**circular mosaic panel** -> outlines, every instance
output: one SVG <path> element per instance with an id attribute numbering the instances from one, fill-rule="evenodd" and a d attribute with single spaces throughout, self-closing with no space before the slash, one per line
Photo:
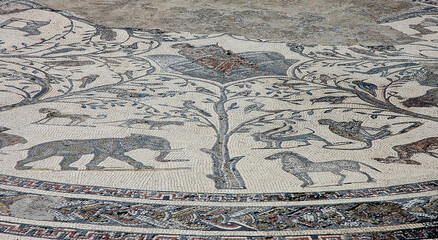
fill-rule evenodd
<path id="1" fill-rule="evenodd" d="M 438 143 L 437 130 L 438 85 L 436 43 L 438 20 L 435 16 L 414 16 L 409 19 L 384 23 L 419 39 L 414 44 L 395 46 L 308 46 L 248 39 L 225 34 L 203 35 L 135 29 L 114 29 L 95 25 L 68 13 L 51 10 L 29 2 L 10 1 L 0 13 L 0 158 L 3 163 L 0 173 L 0 231 L 6 234 L 30 235 L 46 238 L 75 239 L 86 236 L 90 239 L 181 239 L 213 239 L 226 236 L 258 239 L 262 236 L 277 236 L 281 239 L 345 238 L 375 236 L 376 232 L 385 236 L 416 234 L 433 236 L 437 213 L 437 189 Z"/>

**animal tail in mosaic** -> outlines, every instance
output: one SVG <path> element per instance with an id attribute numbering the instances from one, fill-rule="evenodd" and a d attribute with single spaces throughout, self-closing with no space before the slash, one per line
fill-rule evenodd
<path id="1" fill-rule="evenodd" d="M 367 167 L 375 171 L 380 172 L 382 172 L 380 170 L 368 164 L 362 162 L 358 162 L 358 163 Z"/>

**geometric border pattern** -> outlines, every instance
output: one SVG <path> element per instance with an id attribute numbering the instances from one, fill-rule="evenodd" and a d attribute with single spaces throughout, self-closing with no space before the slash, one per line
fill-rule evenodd
<path id="1" fill-rule="evenodd" d="M 99 231 L 70 228 L 60 228 L 44 226 L 36 226 L 25 224 L 20 224 L 3 221 L 0 224 L 0 233 L 12 234 L 17 236 L 36 237 L 42 237 L 48 239 L 79 240 L 77 239 L 86 240 L 96 239 L 115 240 L 191 240 L 260 240 L 264 239 L 281 240 L 335 240 L 350 239 L 354 240 L 375 239 L 413 240 L 424 239 L 431 239 L 438 238 L 438 227 L 429 227 L 414 229 L 408 229 L 383 232 L 354 233 L 330 235 L 311 235 L 271 237 L 263 236 L 256 236 L 252 237 L 244 236 L 196 236 L 161 234 L 149 234 L 122 232 L 104 231 Z"/>
<path id="2" fill-rule="evenodd" d="M 150 204 L 130 202 L 119 202 L 103 200 L 79 199 L 66 198 L 49 200 L 46 196 L 34 195 L 8 190 L 0 191 L 0 203 L 3 210 L 1 215 L 15 216 L 27 212 L 37 211 L 50 213 L 53 217 L 50 221 L 62 222 L 72 224 L 95 224 L 103 226 L 121 226 L 163 229 L 195 230 L 202 231 L 228 231 L 239 232 L 246 231 L 255 232 L 259 231 L 306 230 L 316 230 L 320 229 L 333 230 L 349 227 L 387 227 L 406 224 L 433 224 L 438 223 L 438 198 L 434 197 L 409 198 L 400 200 L 357 203 L 326 204 L 318 206 L 264 206 L 256 207 L 234 206 L 205 206 L 154 204 Z M 28 207 L 19 205 L 26 197 L 32 202 L 45 202 L 44 207 L 32 204 Z"/>
<path id="3" fill-rule="evenodd" d="M 155 200 L 187 201 L 216 202 L 271 202 L 276 201 L 281 202 L 322 200 L 337 199 L 352 199 L 362 197 L 374 197 L 425 192 L 438 190 L 438 180 L 394 186 L 353 190 L 318 192 L 286 193 L 255 193 L 241 194 L 178 192 L 166 191 L 156 191 L 132 189 L 126 189 L 105 187 L 80 185 L 65 184 L 19 177 L 8 175 L 0 175 L 0 184 L 4 185 L 55 192 L 75 194 L 81 194 L 116 197 Z"/>

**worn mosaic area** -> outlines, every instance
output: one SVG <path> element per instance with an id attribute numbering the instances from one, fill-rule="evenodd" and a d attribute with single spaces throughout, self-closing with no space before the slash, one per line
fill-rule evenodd
<path id="1" fill-rule="evenodd" d="M 32 2 L 14 0 L 0 3 L 0 168 L 0 239 L 267 239 L 427 239 L 438 238 L 438 139 L 436 135 L 438 106 L 438 15 L 434 7 L 425 7 L 381 19 L 377 23 L 415 40 L 409 44 L 336 46 L 308 45 L 257 40 L 226 34 L 203 35 L 132 28 L 118 29 L 97 25 L 69 13 L 53 10 Z"/>
<path id="2" fill-rule="evenodd" d="M 199 34 L 210 34 L 225 33 L 259 39 L 265 39 L 306 44 L 337 45 L 376 44 L 403 44 L 416 40 L 389 27 L 378 25 L 375 21 L 388 15 L 402 13 L 422 6 L 414 3 L 410 0 L 330 0 L 330 4 L 325 0 L 314 0 L 310 1 L 296 0 L 273 0 L 269 1 L 259 0 L 157 0 L 138 0 L 134 1 L 114 0 L 83 0 L 79 1 L 61 0 L 38 0 L 36 1 L 54 9 L 71 11 L 98 24 L 115 28 L 124 28 L 128 27 L 152 29 L 164 29 L 174 31 L 184 31 Z"/>

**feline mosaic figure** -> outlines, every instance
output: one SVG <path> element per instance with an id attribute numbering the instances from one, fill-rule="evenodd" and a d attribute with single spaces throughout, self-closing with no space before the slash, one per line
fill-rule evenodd
<path id="1" fill-rule="evenodd" d="M 252 134 L 254 141 L 258 141 L 266 143 L 266 145 L 264 148 L 268 149 L 271 148 L 282 148 L 282 143 L 284 142 L 293 141 L 301 143 L 305 143 L 299 147 L 311 145 L 310 141 L 319 141 L 325 143 L 325 146 L 333 146 L 334 144 L 315 134 L 314 130 L 308 129 L 312 132 L 309 133 L 296 135 L 289 135 L 295 132 L 291 132 L 292 128 L 290 125 L 289 128 L 279 132 L 282 128 L 287 127 L 285 123 L 282 127 L 274 128 L 264 132 L 259 132 Z"/>
<path id="2" fill-rule="evenodd" d="M 40 114 L 41 113 L 47 113 L 45 117 L 33 123 L 36 124 L 44 124 L 56 118 L 66 118 L 70 120 L 70 123 L 67 124 L 67 126 L 76 126 L 84 122 L 88 119 L 102 119 L 106 117 L 105 115 L 99 115 L 95 118 L 85 114 L 70 114 L 62 113 L 56 109 L 50 108 L 43 108 L 39 109 Z"/>
<path id="3" fill-rule="evenodd" d="M 55 156 L 62 156 L 63 160 L 60 162 L 61 170 L 76 170 L 78 169 L 69 165 L 77 161 L 83 156 L 89 154 L 94 154 L 93 158 L 86 166 L 86 170 L 104 169 L 99 164 L 109 157 L 125 162 L 137 169 L 153 168 L 150 166 L 146 166 L 125 154 L 128 152 L 139 149 L 148 149 L 161 152 L 155 159 L 157 161 L 167 161 L 163 159 L 170 153 L 171 149 L 170 142 L 163 138 L 154 136 L 138 134 L 133 134 L 123 138 L 106 138 L 98 139 L 66 140 L 52 141 L 36 145 L 28 149 L 28 156 L 24 159 L 17 162 L 15 169 L 22 170 L 31 169 L 32 167 L 24 165 Z"/>
<path id="4" fill-rule="evenodd" d="M 307 174 L 310 172 L 330 172 L 337 175 L 341 177 L 338 182 L 338 185 L 342 185 L 346 175 L 340 173 L 345 170 L 346 171 L 358 172 L 361 173 L 367 177 L 367 182 L 373 182 L 376 180 L 369 175 L 369 174 L 365 172 L 360 170 L 361 166 L 359 165 L 361 164 L 370 168 L 376 171 L 380 172 L 381 171 L 367 164 L 360 162 L 349 160 L 337 160 L 322 162 L 313 162 L 306 158 L 296 153 L 287 151 L 274 154 L 265 158 L 267 160 L 274 160 L 281 159 L 282 165 L 282 169 L 287 172 L 293 175 L 304 183 L 300 187 L 305 187 L 313 185 L 314 183 L 310 176 Z"/>
<path id="5" fill-rule="evenodd" d="M 347 122 L 339 122 L 329 119 L 321 119 L 317 122 L 322 125 L 328 125 L 331 132 L 335 134 L 345 138 L 362 142 L 366 144 L 364 147 L 352 149 L 342 149 L 345 150 L 358 150 L 367 149 L 372 147 L 372 141 L 375 140 L 384 138 L 390 136 L 391 132 L 388 130 L 389 126 L 385 125 L 379 128 L 375 128 L 362 126 L 363 121 L 355 121 L 355 120 Z M 372 131 L 379 131 L 374 134 L 369 133 L 370 129 Z"/>
<path id="6" fill-rule="evenodd" d="M 438 88 L 434 88 L 427 91 L 424 95 L 417 97 L 410 98 L 403 102 L 402 103 L 404 106 L 409 108 L 412 107 L 438 107 Z"/>
<path id="7" fill-rule="evenodd" d="M 171 125 L 182 126 L 184 125 L 184 122 L 180 121 L 157 121 L 145 119 L 127 119 L 125 120 L 116 121 L 108 122 L 102 122 L 105 123 L 120 123 L 116 126 L 131 128 L 132 128 L 132 125 L 139 124 L 145 124 L 150 126 L 149 129 L 151 130 L 156 129 L 161 130 L 163 126 Z"/>
<path id="8" fill-rule="evenodd" d="M 397 153 L 398 157 L 389 156 L 385 159 L 379 158 L 374 159 L 378 161 L 384 163 L 404 163 L 409 164 L 420 165 L 420 163 L 411 159 L 414 155 L 420 153 L 424 153 L 436 158 L 438 158 L 438 153 L 430 152 L 438 148 L 438 137 L 430 137 L 432 138 L 427 138 L 411 143 L 402 145 L 398 145 L 391 147 Z"/>

